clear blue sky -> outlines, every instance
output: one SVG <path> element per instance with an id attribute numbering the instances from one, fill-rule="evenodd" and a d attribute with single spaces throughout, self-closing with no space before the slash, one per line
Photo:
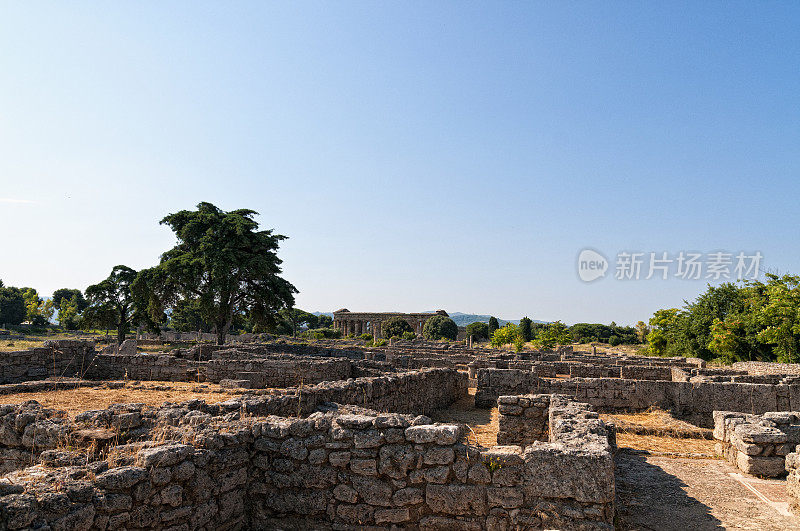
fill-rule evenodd
<path id="1" fill-rule="evenodd" d="M 609 277 L 587 285 L 576 277 L 575 259 L 582 247 L 594 247 L 612 258 L 617 251 L 759 250 L 771 270 L 800 272 L 800 4 L 793 2 L 394 2 L 0 2 L 0 276 L 7 284 L 33 286 L 45 295 L 60 287 L 84 287 L 105 277 L 116 263 L 148 268 L 175 240 L 159 221 L 164 215 L 208 200 L 225 209 L 253 208 L 262 224 L 290 237 L 281 248 L 286 277 L 299 288 L 298 306 L 308 310 L 416 311 L 438 309 L 550 320 L 632 323 L 702 292 L 705 281 L 659 280 L 622 282 Z"/>

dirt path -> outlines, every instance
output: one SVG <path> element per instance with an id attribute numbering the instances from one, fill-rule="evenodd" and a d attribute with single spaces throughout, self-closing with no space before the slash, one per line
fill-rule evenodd
<path id="1" fill-rule="evenodd" d="M 617 456 L 617 484 L 618 528 L 625 530 L 714 530 L 723 529 L 772 530 L 800 530 L 800 518 L 786 515 L 786 499 L 785 482 L 780 480 L 764 480 L 744 476 L 726 462 L 714 459 L 692 459 L 646 456 L 620 452 Z"/>

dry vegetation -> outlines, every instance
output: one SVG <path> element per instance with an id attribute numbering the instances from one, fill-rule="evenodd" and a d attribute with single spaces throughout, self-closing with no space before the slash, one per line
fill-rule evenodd
<path id="1" fill-rule="evenodd" d="M 224 401 L 241 394 L 240 392 L 224 389 L 214 384 L 201 384 L 182 382 L 147 382 L 136 384 L 128 382 L 120 389 L 110 389 L 104 386 L 59 389 L 48 391 L 0 395 L 0 404 L 19 404 L 34 399 L 45 407 L 67 411 L 70 418 L 86 410 L 103 409 L 114 403 L 143 403 L 150 406 L 158 406 L 166 402 L 180 402 L 193 399 L 201 399 L 211 404 Z"/>
<path id="2" fill-rule="evenodd" d="M 692 457 L 715 458 L 714 441 L 705 439 L 696 439 L 678 438 L 666 436 L 642 435 L 622 432 L 617 434 L 617 444 L 620 449 L 628 449 L 647 452 L 658 455 L 664 454 L 685 457 Z"/>
<path id="3" fill-rule="evenodd" d="M 619 448 L 643 451 L 659 454 L 695 455 L 699 457 L 714 457 L 714 443 L 712 439 L 712 430 L 698 427 L 686 422 L 673 418 L 669 412 L 655 408 L 651 408 L 644 412 L 617 414 L 602 414 L 601 418 L 614 423 L 617 428 L 617 443 Z"/>
<path id="4" fill-rule="evenodd" d="M 454 403 L 447 409 L 437 410 L 430 415 L 435 422 L 466 424 L 469 428 L 466 435 L 466 442 L 473 445 L 489 448 L 497 444 L 497 434 L 499 427 L 499 415 L 497 407 L 489 409 L 477 409 L 474 405 L 475 388 L 470 388 L 467 396 Z"/>
<path id="5" fill-rule="evenodd" d="M 0 337 L 0 352 L 10 352 L 29 349 L 42 346 L 44 340 L 38 340 L 34 339 L 28 340 L 16 340 L 18 339 L 11 340 Z"/>
<path id="6" fill-rule="evenodd" d="M 593 343 L 577 344 L 572 344 L 573 350 L 578 351 L 591 352 L 593 346 L 595 346 L 598 354 L 613 354 L 636 355 L 649 355 L 643 351 L 647 345 L 641 344 L 630 345 L 626 344 L 616 346 L 612 346 L 605 343 L 595 342 Z"/>

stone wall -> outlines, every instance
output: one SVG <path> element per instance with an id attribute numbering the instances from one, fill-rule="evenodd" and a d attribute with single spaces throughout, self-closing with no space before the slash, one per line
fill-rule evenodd
<path id="1" fill-rule="evenodd" d="M 99 529 L 261 529 L 352 528 L 401 526 L 425 529 L 498 529 L 519 528 L 612 529 L 614 493 L 612 443 L 601 421 L 585 417 L 585 407 L 559 398 L 551 400 L 550 442 L 480 449 L 463 444 L 459 425 L 432 424 L 428 418 L 370 412 L 317 412 L 306 418 L 239 418 L 218 417 L 198 419 L 194 412 L 207 408 L 191 402 L 176 414 L 156 415 L 175 426 L 162 442 L 144 439 L 121 446 L 113 461 L 88 459 L 76 452 L 52 451 L 43 457 L 42 463 L 11 474 L 0 485 L 0 528 Z"/>
<path id="2" fill-rule="evenodd" d="M 292 390 L 287 390 L 286 394 L 251 397 L 242 401 L 242 412 L 249 414 L 286 416 L 311 413 L 328 402 L 361 406 L 379 411 L 387 411 L 403 413 L 425 413 L 445 407 L 467 395 L 468 374 L 451 369 L 422 369 L 418 371 L 352 379 L 344 381 L 329 381 Z"/>
<path id="3" fill-rule="evenodd" d="M 547 441 L 549 437 L 548 416 L 550 408 L 550 395 L 518 395 L 502 396 L 498 398 L 499 426 L 498 425 L 497 443 L 501 445 L 515 444 L 520 445 L 529 445 L 536 441 Z"/>
<path id="4" fill-rule="evenodd" d="M 288 359 L 211 359 L 206 366 L 206 377 L 208 381 L 216 383 L 224 379 L 249 380 L 252 388 L 284 388 L 335 380 L 344 380 L 350 378 L 353 373 L 350 360 L 346 358 L 336 359 L 314 359 L 293 357 Z"/>
<path id="5" fill-rule="evenodd" d="M 50 377 L 75 376 L 83 373 L 91 364 L 94 358 L 94 341 L 66 340 L 49 340 L 44 342 L 42 347 L 19 351 L 7 352 L 0 354 L 0 384 L 14 383 L 32 380 L 39 380 Z"/>
<path id="6" fill-rule="evenodd" d="M 785 458 L 800 442 L 800 412 L 769 412 L 762 415 L 751 415 L 727 411 L 714 411 L 714 426 L 715 450 L 718 455 L 722 456 L 745 473 L 759 476 L 774 477 L 785 475 Z"/>
<path id="7" fill-rule="evenodd" d="M 634 380 L 611 378 L 589 378 L 557 379 L 539 378 L 530 371 L 491 369 L 478 369 L 477 374 L 477 388 L 475 402 L 477 407 L 490 407 L 495 404 L 498 396 L 537 393 L 556 393 L 574 397 L 579 401 L 588 403 L 602 410 L 644 410 L 651 406 L 658 406 L 703 427 L 713 427 L 713 411 L 736 411 L 755 414 L 760 414 L 772 411 L 800 411 L 800 386 L 796 383 L 783 383 L 775 385 L 725 382 L 678 382 L 658 380 Z"/>
<path id="8" fill-rule="evenodd" d="M 787 374 L 800 375 L 800 364 L 794 364 L 748 361 L 750 362 L 735 362 L 732 367 L 734 369 L 744 371 L 749 374 Z"/>
<path id="9" fill-rule="evenodd" d="M 795 514 L 800 515 L 800 453 L 798 453 L 800 447 L 796 447 L 793 452 L 787 455 L 785 461 L 785 467 L 788 474 L 786 482 L 790 508 Z"/>
<path id="10" fill-rule="evenodd" d="M 86 375 L 89 379 L 120 379 L 209 382 L 218 383 L 223 379 L 249 380 L 251 388 L 288 387 L 318 383 L 322 381 L 346 379 L 353 376 L 352 364 L 349 358 L 327 358 L 312 356 L 299 356 L 285 355 L 265 358 L 263 354 L 225 350 L 211 353 L 212 359 L 208 361 L 195 361 L 193 356 L 182 357 L 170 354 L 97 354 Z"/>
<path id="11" fill-rule="evenodd" d="M 142 353 L 142 354 L 97 354 L 85 377 L 96 380 L 117 379 L 152 380 L 187 382 L 191 381 L 198 382 L 206 381 L 206 363 L 178 357 L 168 354 L 159 353 L 155 354 Z"/>

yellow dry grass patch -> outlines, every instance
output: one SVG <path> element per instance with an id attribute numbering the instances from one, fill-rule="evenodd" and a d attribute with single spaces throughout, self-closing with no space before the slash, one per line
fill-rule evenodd
<path id="1" fill-rule="evenodd" d="M 35 400 L 47 408 L 63 410 L 71 417 L 88 410 L 104 409 L 114 403 L 143 403 L 149 406 L 159 406 L 165 402 L 180 402 L 193 399 L 201 399 L 210 404 L 221 402 L 240 395 L 242 393 L 224 389 L 220 392 L 201 392 L 191 390 L 198 387 L 198 383 L 182 382 L 145 382 L 135 385 L 127 382 L 123 388 L 116 389 L 84 387 L 59 389 L 47 391 L 0 395 L 0 404 L 19 404 L 31 400 Z M 220 390 L 220 386 L 213 384 L 201 384 L 208 386 L 206 391 Z"/>
<path id="2" fill-rule="evenodd" d="M 436 422 L 466 424 L 468 427 L 464 442 L 474 445 L 489 448 L 497 444 L 497 434 L 499 427 L 499 413 L 497 407 L 489 409 L 479 409 L 474 406 L 475 389 L 470 387 L 468 395 L 457 402 L 451 404 L 449 408 L 435 411 L 430 416 Z"/>
<path id="3" fill-rule="evenodd" d="M 698 427 L 692 424 L 675 418 L 667 411 L 652 406 L 647 411 L 636 413 L 601 414 L 601 419 L 615 423 L 618 433 L 626 433 L 644 435 L 666 436 L 680 438 L 712 439 L 712 430 Z"/>
<path id="4" fill-rule="evenodd" d="M 621 432 L 617 434 L 617 446 L 622 449 L 642 450 L 654 453 L 677 454 L 681 456 L 685 456 L 690 453 L 699 457 L 715 457 L 713 440 L 701 439 L 679 438 L 666 436 L 646 435 L 641 435 Z"/>
<path id="5" fill-rule="evenodd" d="M 614 423 L 617 429 L 617 444 L 619 448 L 646 451 L 653 453 L 665 454 L 694 455 L 708 457 L 714 457 L 714 442 L 711 437 L 712 430 L 705 428 L 700 428 L 689 423 L 675 418 L 669 412 L 656 408 L 651 408 L 644 412 L 630 413 L 600 414 L 602 419 Z"/>
<path id="6" fill-rule="evenodd" d="M 43 346 L 43 340 L 10 340 L 0 337 L 0 352 L 11 352 L 25 350 Z"/>

